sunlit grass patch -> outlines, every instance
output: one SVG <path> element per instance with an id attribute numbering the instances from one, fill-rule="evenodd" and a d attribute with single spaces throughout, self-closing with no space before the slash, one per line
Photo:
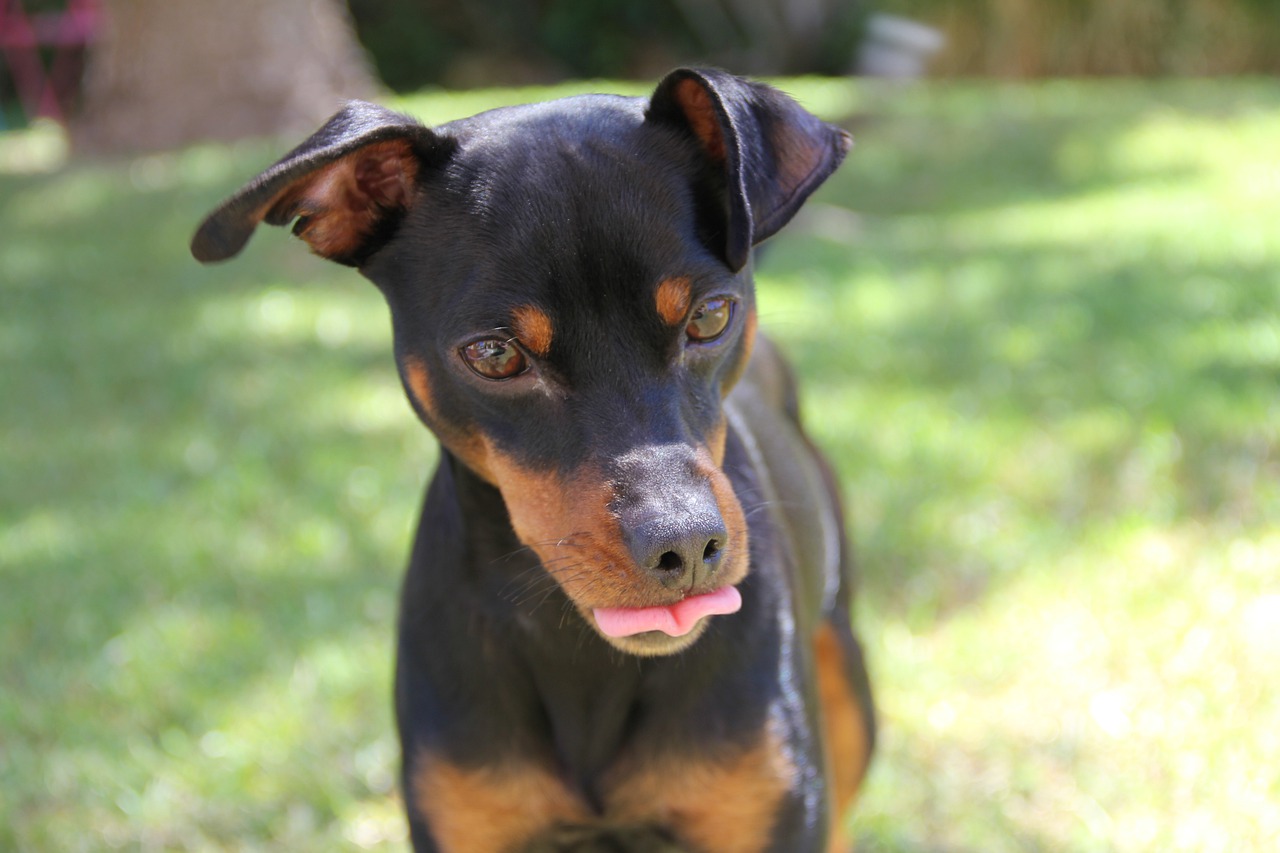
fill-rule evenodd
<path id="1" fill-rule="evenodd" d="M 951 839 L 979 849 L 1263 849 L 1280 828 L 1273 805 L 1280 785 L 1269 770 L 1280 757 L 1280 740 L 1257 722 L 1280 714 L 1280 701 L 1268 686 L 1280 673 L 1280 660 L 1271 637 L 1277 615 L 1273 570 L 1280 560 L 1275 535 L 1222 541 L 1193 524 L 1174 531 L 1124 525 L 1100 530 L 1068 551 L 1030 562 L 1016 580 L 951 618 L 918 631 L 873 616 L 883 709 L 889 721 L 886 775 L 872 785 L 860 819 L 881 831 L 910 829 L 917 838 Z"/>

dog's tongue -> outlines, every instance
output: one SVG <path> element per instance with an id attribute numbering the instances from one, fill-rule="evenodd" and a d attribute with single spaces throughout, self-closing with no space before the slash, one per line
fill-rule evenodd
<path id="1" fill-rule="evenodd" d="M 726 586 L 705 594 L 689 597 L 673 605 L 641 608 L 595 608 L 593 613 L 601 632 L 610 637 L 624 637 L 651 631 L 661 631 L 671 636 L 682 636 L 692 630 L 699 620 L 707 616 L 730 614 L 740 609 L 742 601 L 739 591 L 734 586 Z"/>

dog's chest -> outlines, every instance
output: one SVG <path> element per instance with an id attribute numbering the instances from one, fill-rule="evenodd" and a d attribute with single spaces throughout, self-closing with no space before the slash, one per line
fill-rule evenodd
<path id="1" fill-rule="evenodd" d="M 416 779 L 420 808 L 430 818 L 443 850 L 508 850 L 532 838 L 529 850 L 558 849 L 563 835 L 606 833 L 611 837 L 669 838 L 683 849 L 714 850 L 729 853 L 760 853 L 769 849 L 777 824 L 797 800 L 804 759 L 793 754 L 780 724 L 763 727 L 752 740 L 715 749 L 649 751 L 642 740 L 634 742 L 596 780 L 597 793 L 589 793 L 570 781 L 553 759 L 511 758 L 487 768 L 467 769 L 441 762 L 424 762 Z"/>

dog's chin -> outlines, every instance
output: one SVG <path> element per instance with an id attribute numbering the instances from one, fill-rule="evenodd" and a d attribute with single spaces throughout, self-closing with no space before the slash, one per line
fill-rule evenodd
<path id="1" fill-rule="evenodd" d="M 606 635 L 596 627 L 593 620 L 588 619 L 596 633 L 608 644 L 622 652 L 638 657 L 657 657 L 674 655 L 691 647 L 705 632 L 711 619 L 717 617 L 709 616 L 704 618 L 687 633 L 679 636 L 671 636 L 661 631 L 649 631 L 622 637 L 611 637 Z"/>

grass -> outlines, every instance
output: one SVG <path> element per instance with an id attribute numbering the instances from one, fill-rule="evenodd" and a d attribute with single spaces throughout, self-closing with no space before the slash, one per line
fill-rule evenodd
<path id="1" fill-rule="evenodd" d="M 788 86 L 816 111 L 852 122 L 859 143 L 847 165 L 767 252 L 761 267 L 762 319 L 805 374 L 807 419 L 841 470 L 864 578 L 856 613 L 869 649 L 882 713 L 883 745 L 851 829 L 863 851 L 1270 850 L 1280 829 L 1280 417 L 1280 94 L 1271 82 L 1068 83 L 877 88 L 799 80 Z M 34 173 L 14 165 L 49 165 L 48 147 L 0 141 L 0 443 L 0 850 L 402 848 L 389 680 L 396 587 L 435 446 L 412 419 L 392 372 L 386 314 L 375 291 L 351 272 L 316 261 L 280 231 L 261 234 L 237 264 L 201 269 L 184 249 L 192 227 L 210 206 L 285 149 L 262 141 Z M 402 106 L 433 121 L 546 92 L 415 96 Z"/>

